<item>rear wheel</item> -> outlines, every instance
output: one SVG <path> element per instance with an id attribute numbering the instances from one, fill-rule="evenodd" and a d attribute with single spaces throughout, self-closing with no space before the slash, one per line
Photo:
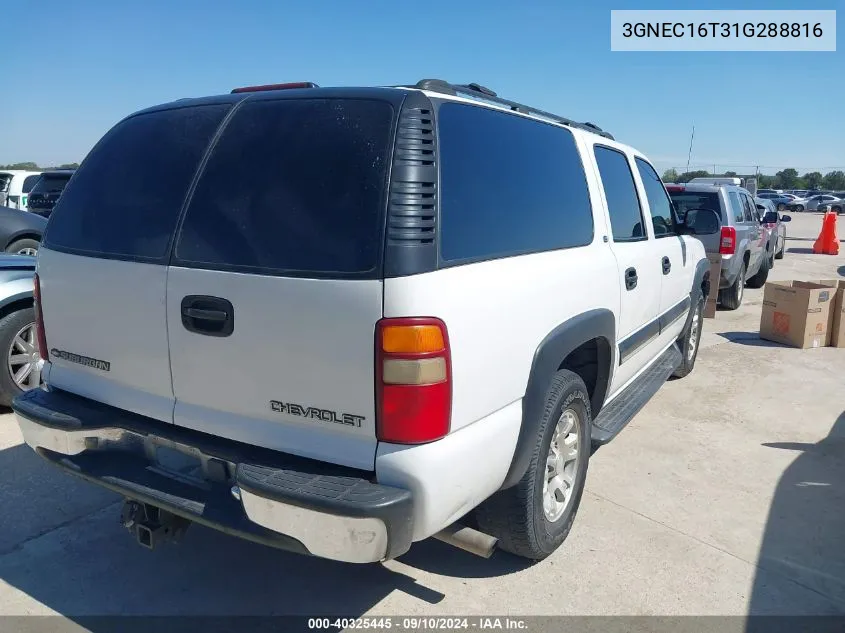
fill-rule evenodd
<path id="1" fill-rule="evenodd" d="M 804 206 L 802 205 L 797 205 L 794 209 L 798 212 L 803 212 L 804 210 Z"/>
<path id="2" fill-rule="evenodd" d="M 475 514 L 480 529 L 496 537 L 501 548 L 511 553 L 528 559 L 539 560 L 545 558 L 561 545 L 571 529 L 583 492 L 591 446 L 590 436 L 591 416 L 588 392 L 581 378 L 570 370 L 560 370 L 554 376 L 549 387 L 538 434 L 528 469 L 516 485 L 496 493 L 476 509 Z"/>
<path id="3" fill-rule="evenodd" d="M 681 365 L 675 371 L 673 376 L 680 378 L 687 376 L 693 370 L 697 356 L 701 335 L 705 300 L 703 296 L 699 296 L 698 300 L 694 306 L 691 318 L 688 326 L 685 332 L 678 341 L 678 346 L 683 358 Z"/>
<path id="4" fill-rule="evenodd" d="M 729 310 L 734 310 L 740 307 L 744 293 L 745 276 L 747 268 L 747 264 L 743 263 L 742 267 L 738 276 L 733 285 L 719 291 L 719 300 L 722 306 Z"/>
<path id="5" fill-rule="evenodd" d="M 778 249 L 775 254 L 775 259 L 783 259 L 784 255 L 785 243 L 785 237 L 783 238 L 779 238 L 780 244 L 779 248 Z"/>
<path id="6" fill-rule="evenodd" d="M 5 252 L 14 254 L 36 256 L 38 251 L 39 243 L 38 241 L 30 238 L 23 238 L 8 245 Z"/>
<path id="7" fill-rule="evenodd" d="M 780 211 L 786 210 L 785 209 L 786 207 L 784 203 L 779 203 L 777 206 L 777 210 Z"/>
<path id="8" fill-rule="evenodd" d="M 840 205 L 836 205 L 832 207 L 831 210 L 837 213 L 837 215 L 842 214 L 843 210 L 843 207 Z"/>
<path id="9" fill-rule="evenodd" d="M 763 286 L 767 280 L 770 268 L 771 259 L 767 250 L 767 254 L 762 258 L 758 272 L 748 280 L 748 286 L 752 288 L 759 288 Z"/>
<path id="10" fill-rule="evenodd" d="M 41 371 L 43 364 L 38 351 L 34 309 L 30 307 L 7 314 L 0 322 L 0 347 L 3 351 L 4 356 L 0 373 L 0 405 L 9 406 L 13 398 L 24 391 L 39 387 L 41 383 Z"/>

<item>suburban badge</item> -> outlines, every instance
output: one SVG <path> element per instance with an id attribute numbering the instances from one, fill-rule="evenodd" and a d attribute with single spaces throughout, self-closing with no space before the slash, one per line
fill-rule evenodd
<path id="1" fill-rule="evenodd" d="M 110 362 L 96 359 L 53 348 L 49 351 L 51 355 L 66 361 L 82 365 L 106 372 L 110 371 Z"/>

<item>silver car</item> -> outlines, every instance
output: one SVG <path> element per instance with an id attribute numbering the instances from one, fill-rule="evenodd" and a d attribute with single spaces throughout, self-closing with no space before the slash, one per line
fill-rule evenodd
<path id="1" fill-rule="evenodd" d="M 23 391 L 35 388 L 41 385 L 41 369 L 43 364 L 38 351 L 33 301 L 34 274 L 36 259 L 29 256 L 5 254 L 0 255 L 0 337 L 0 405 L 9 406 L 13 398 Z"/>
<path id="2" fill-rule="evenodd" d="M 774 260 L 783 258 L 785 250 L 786 228 L 785 223 L 792 221 L 790 215 L 782 215 L 774 206 L 771 200 L 756 198 L 755 200 L 762 215 L 762 225 L 769 233 L 770 268 L 773 267 Z"/>
<path id="3" fill-rule="evenodd" d="M 791 211 L 799 212 L 810 211 L 819 211 L 821 207 L 838 203 L 842 204 L 843 200 L 832 195 L 828 194 L 817 194 L 795 200 L 786 206 Z"/>
<path id="4" fill-rule="evenodd" d="M 700 237 L 707 253 L 721 254 L 722 264 L 719 287 L 719 301 L 723 307 L 733 310 L 741 306 L 745 284 L 755 288 L 761 287 L 766 281 L 774 253 L 770 251 L 769 233 L 762 225 L 762 217 L 750 193 L 745 189 L 736 185 L 687 183 L 665 185 L 680 218 L 685 218 L 688 213 L 704 208 L 713 210 L 720 214 L 722 226 L 720 233 Z"/>
<path id="5" fill-rule="evenodd" d="M 819 211 L 824 211 L 831 210 L 835 212 L 839 215 L 845 213 L 845 191 L 838 191 L 831 194 L 839 200 L 830 201 L 819 207 Z"/>

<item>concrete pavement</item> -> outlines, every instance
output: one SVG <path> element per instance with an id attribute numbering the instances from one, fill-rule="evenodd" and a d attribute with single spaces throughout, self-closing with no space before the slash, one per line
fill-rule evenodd
<path id="1" fill-rule="evenodd" d="M 302 557 L 254 545 L 194 525 L 183 543 L 149 552 L 136 545 L 118 522 L 116 497 L 50 468 L 25 447 L 11 415 L 0 415 L 0 614 L 61 614 L 67 617 L 106 614 L 262 615 L 267 614 L 522 614 L 824 614 L 845 612 L 845 392 L 845 349 L 796 350 L 761 341 L 757 336 L 762 290 L 747 289 L 744 306 L 706 321 L 697 368 L 688 378 L 668 383 L 617 439 L 593 455 L 583 501 L 571 535 L 560 551 L 533 566 L 500 552 L 485 561 L 433 541 L 417 544 L 404 558 L 381 565 L 355 566 Z M 785 260 L 778 260 L 771 279 L 845 278 L 845 258 L 807 254 L 822 222 L 818 214 L 793 215 Z"/>

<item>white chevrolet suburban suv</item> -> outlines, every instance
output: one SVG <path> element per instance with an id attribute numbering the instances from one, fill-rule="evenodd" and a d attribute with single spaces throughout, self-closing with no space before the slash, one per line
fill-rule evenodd
<path id="1" fill-rule="evenodd" d="M 121 520 L 146 547 L 180 535 L 192 521 L 268 545 L 340 561 L 373 562 L 400 556 L 416 541 L 436 536 L 470 550 L 490 553 L 493 544 L 531 560 L 546 557 L 565 540 L 579 505 L 592 449 L 611 440 L 671 375 L 683 376 L 694 368 L 709 280 L 704 248 L 695 235 L 720 231 L 715 212 L 695 212 L 695 227 L 680 223 L 658 174 L 645 157 L 590 123 L 579 123 L 503 99 L 485 87 L 426 80 L 409 87 L 321 88 L 309 83 L 240 88 L 224 96 L 181 100 L 135 113 L 117 124 L 90 152 L 55 207 L 38 256 L 36 282 L 37 326 L 45 387 L 18 396 L 13 407 L 26 442 L 53 465 L 126 497 Z"/>

